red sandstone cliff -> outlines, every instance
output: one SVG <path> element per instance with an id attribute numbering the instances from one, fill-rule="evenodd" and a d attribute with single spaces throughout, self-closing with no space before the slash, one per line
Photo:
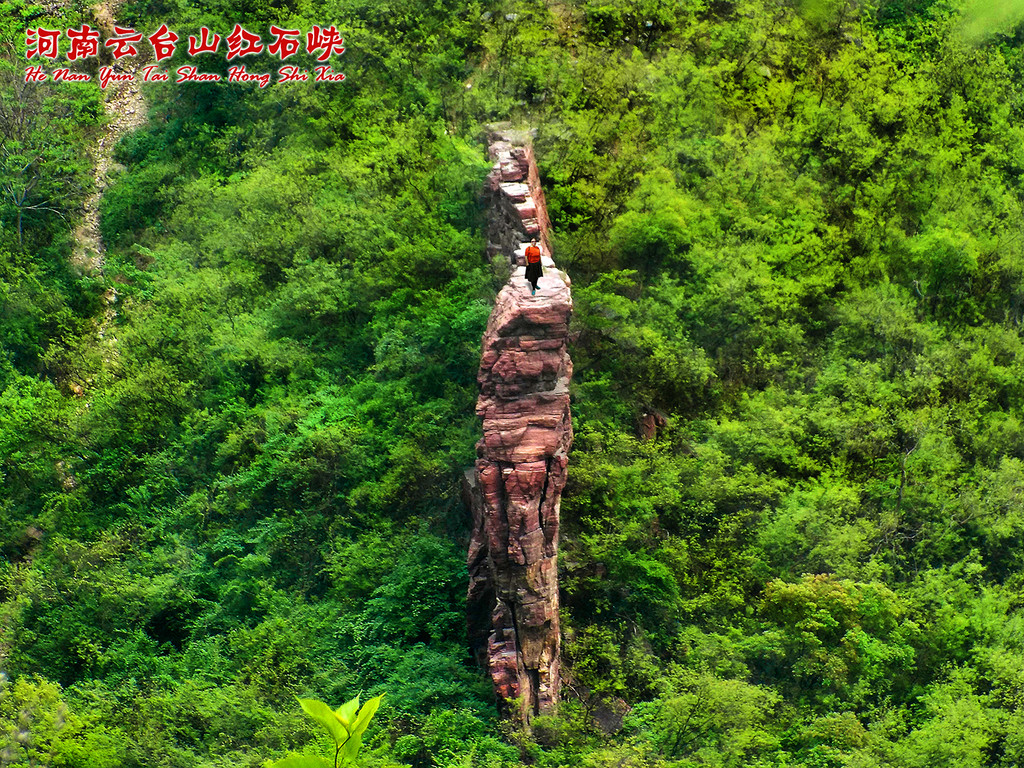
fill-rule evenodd
<path id="1" fill-rule="evenodd" d="M 490 256 L 502 256 L 518 266 L 499 294 L 485 333 L 478 381 L 481 388 L 476 411 L 483 419 L 483 438 L 478 442 L 476 468 L 467 472 L 466 492 L 475 522 L 468 557 L 470 578 L 468 605 L 471 641 L 479 661 L 487 667 L 500 701 L 516 700 L 523 721 L 549 709 L 558 701 L 560 638 L 557 563 L 560 496 L 566 480 L 567 458 L 572 438 L 568 386 L 573 368 L 567 350 L 568 325 L 572 308 L 569 279 L 551 261 L 546 208 L 530 146 L 517 145 L 511 135 L 493 135 L 489 151 L 495 165 L 488 179 Z M 544 272 L 534 297 L 524 274 L 524 247 L 532 236 L 541 243 Z"/>

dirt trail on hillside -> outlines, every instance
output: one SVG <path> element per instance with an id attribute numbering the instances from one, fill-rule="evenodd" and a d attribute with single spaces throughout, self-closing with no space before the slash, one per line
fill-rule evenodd
<path id="1" fill-rule="evenodd" d="M 130 81 L 110 82 L 103 92 L 104 109 L 108 119 L 92 152 L 94 191 L 85 201 L 83 220 L 76 230 L 72 264 L 83 275 L 103 276 L 107 252 L 100 232 L 100 200 L 110 181 L 109 177 L 114 149 L 123 136 L 146 123 L 147 106 L 140 87 L 141 71 L 147 63 L 147 51 L 139 44 L 139 56 L 129 56 L 107 64 L 117 73 L 127 73 L 134 76 Z M 108 0 L 91 7 L 103 41 L 115 35 L 114 28 L 123 0 Z M 103 296 L 106 307 L 97 331 L 99 339 L 105 339 L 116 314 L 117 291 L 112 286 Z"/>

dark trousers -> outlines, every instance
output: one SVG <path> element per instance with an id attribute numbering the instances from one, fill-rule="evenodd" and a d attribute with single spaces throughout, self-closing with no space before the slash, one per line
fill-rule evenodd
<path id="1" fill-rule="evenodd" d="M 527 264 L 525 275 L 527 280 L 530 282 L 534 290 L 536 290 L 538 281 L 542 274 L 542 267 L 539 261 L 537 263 L 531 264 Z"/>

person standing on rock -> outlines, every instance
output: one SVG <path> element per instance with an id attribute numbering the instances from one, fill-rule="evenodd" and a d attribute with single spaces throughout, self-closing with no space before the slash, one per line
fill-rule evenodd
<path id="1" fill-rule="evenodd" d="M 541 251 L 538 245 L 535 237 L 526 249 L 525 253 L 526 261 L 526 270 L 525 274 L 526 278 L 531 284 L 531 295 L 535 295 L 538 281 L 542 274 L 541 255 Z"/>

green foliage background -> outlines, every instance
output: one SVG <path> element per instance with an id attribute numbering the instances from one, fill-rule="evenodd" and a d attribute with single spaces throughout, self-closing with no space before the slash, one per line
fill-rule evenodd
<path id="1" fill-rule="evenodd" d="M 1014 766 L 1024 762 L 1024 463 L 1022 35 L 1016 8 L 942 0 L 460 2 L 138 0 L 118 20 L 149 30 L 165 20 L 175 31 L 338 24 L 348 48 L 334 63 L 347 82 L 267 87 L 148 85 L 149 124 L 117 147 L 118 176 L 103 195 L 104 276 L 78 276 L 69 265 L 73 225 L 90 186 L 88 155 L 104 116 L 95 85 L 23 85 L 24 27 L 58 23 L 22 0 L 0 2 L 0 632 L 0 766 L 259 766 L 290 754 L 327 754 L 325 737 L 300 716 L 296 695 L 336 703 L 388 691 L 360 761 L 369 766 L 902 766 Z M 533 126 L 560 264 L 574 277 L 574 448 L 563 506 L 562 577 L 568 684 L 562 709 L 523 734 L 498 721 L 488 682 L 469 661 L 464 621 L 466 518 L 457 483 L 474 456 L 478 346 L 497 284 L 482 260 L 483 123 L 508 119 Z M 104 290 L 119 291 L 113 344 L 96 338 Z M 654 438 L 642 438 L 641 421 L 655 412 L 668 420 Z M 85 3 L 68 4 L 68 26 L 90 19 Z M 273 60 L 254 58 L 249 71 L 274 70 Z"/>

